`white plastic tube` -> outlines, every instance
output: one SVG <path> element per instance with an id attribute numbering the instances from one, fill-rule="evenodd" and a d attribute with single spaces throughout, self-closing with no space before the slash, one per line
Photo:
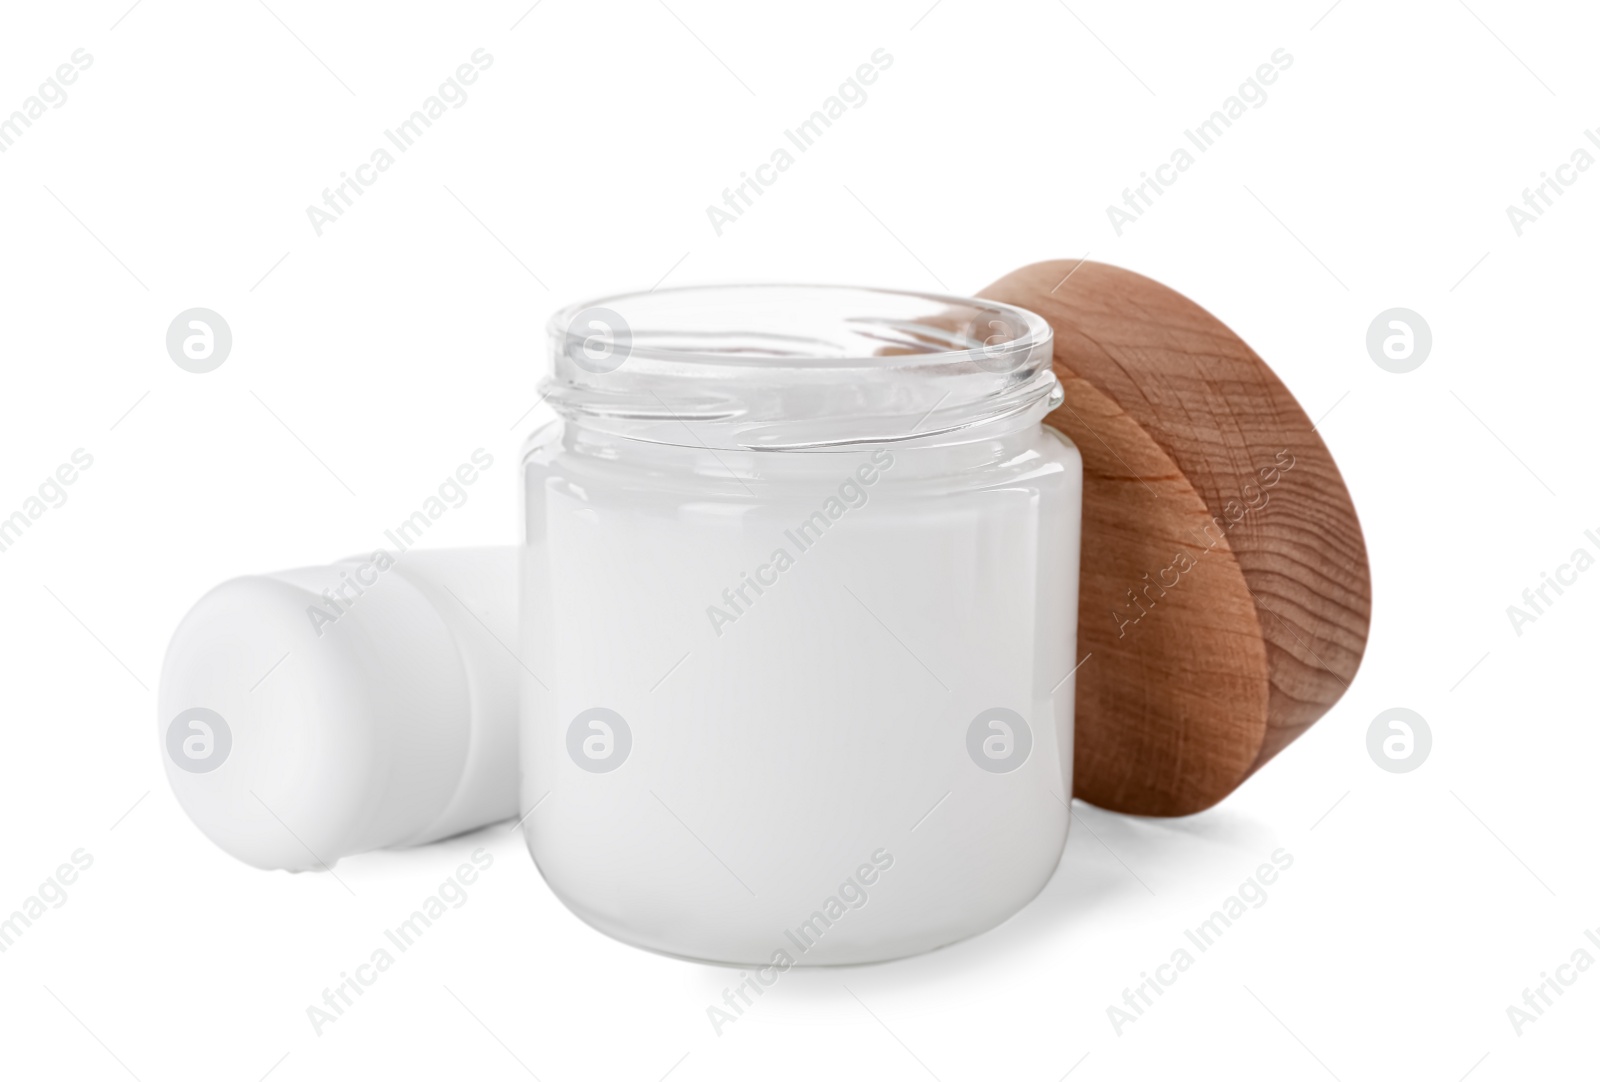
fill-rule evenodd
<path id="1" fill-rule="evenodd" d="M 158 741 L 170 782 L 181 806 L 202 832 L 229 854 L 258 868 L 300 870 L 329 868 L 342 857 L 378 848 L 422 844 L 517 815 L 517 695 L 522 666 L 516 656 L 519 549 L 504 547 L 374 554 L 337 563 L 228 580 L 202 597 L 179 625 L 168 648 L 158 695 Z"/>

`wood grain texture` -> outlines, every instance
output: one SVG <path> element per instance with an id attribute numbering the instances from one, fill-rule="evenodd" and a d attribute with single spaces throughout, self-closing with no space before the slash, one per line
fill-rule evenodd
<path id="1" fill-rule="evenodd" d="M 1365 546 L 1356 513 L 1339 471 L 1307 415 L 1259 356 L 1217 319 L 1182 295 L 1132 272 L 1103 264 L 1067 260 L 1035 264 L 1005 276 L 980 295 L 1036 311 L 1055 329 L 1054 365 L 1065 391 L 1064 404 L 1045 419 L 1080 447 L 1085 471 L 1079 652 L 1090 656 L 1077 673 L 1074 794 L 1096 805 L 1126 813 L 1169 816 L 1200 812 L 1223 798 L 1325 713 L 1350 685 L 1364 652 L 1370 616 L 1370 580 Z"/>

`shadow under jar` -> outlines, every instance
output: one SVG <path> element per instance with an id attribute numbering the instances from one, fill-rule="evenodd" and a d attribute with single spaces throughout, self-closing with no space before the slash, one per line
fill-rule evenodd
<path id="1" fill-rule="evenodd" d="M 996 926 L 1036 896 L 1059 862 L 1068 828 L 1081 496 L 1081 461 L 1076 447 L 1040 420 L 1062 400 L 1051 362 L 1051 330 L 1039 316 L 999 303 L 923 294 L 809 285 L 682 288 L 609 298 L 561 312 L 549 324 L 554 369 L 543 389 L 559 418 L 533 435 L 524 452 L 526 543 L 522 585 L 522 804 L 527 845 L 551 889 L 584 921 L 619 940 L 675 956 L 765 968 L 878 961 L 930 950 Z"/>

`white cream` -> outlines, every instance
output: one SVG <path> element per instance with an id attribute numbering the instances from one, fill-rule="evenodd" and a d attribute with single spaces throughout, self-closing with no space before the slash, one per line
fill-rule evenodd
<path id="1" fill-rule="evenodd" d="M 772 345 L 796 341 L 786 312 L 819 302 L 804 291 L 719 317 L 716 297 L 668 294 L 612 301 L 599 322 L 627 346 L 622 364 L 596 363 L 595 321 L 585 313 L 575 345 L 560 322 L 552 400 L 565 420 L 536 437 L 525 462 L 528 542 L 524 578 L 523 794 L 528 845 L 550 886 L 582 918 L 616 938 L 670 954 L 756 966 L 872 961 L 928 950 L 994 926 L 1032 898 L 1056 868 L 1066 836 L 1071 785 L 1072 710 L 1081 466 L 1077 450 L 1038 420 L 1055 401 L 1048 327 L 1011 309 L 1013 356 L 942 352 L 850 359 L 861 326 L 877 349 L 887 333 L 913 343 L 947 325 L 960 303 L 848 290 L 848 302 L 890 311 L 849 320 L 845 341 L 817 338 L 804 346 L 825 360 L 808 370 Z M 712 341 L 740 340 L 743 353 L 706 361 L 666 325 L 682 310 Z M 844 397 L 859 407 L 853 418 L 833 408 Z M 956 328 L 951 348 L 975 345 Z"/>

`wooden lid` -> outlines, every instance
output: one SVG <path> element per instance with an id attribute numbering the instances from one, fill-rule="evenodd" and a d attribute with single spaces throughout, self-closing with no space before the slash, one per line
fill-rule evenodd
<path id="1" fill-rule="evenodd" d="M 1054 366 L 1065 392 L 1064 404 L 1045 419 L 1077 444 L 1084 461 L 1083 529 L 1078 642 L 1083 663 L 1076 676 L 1075 795 L 1101 807 L 1133 814 L 1173 816 L 1197 812 L 1218 802 L 1325 713 L 1344 692 L 1360 664 L 1370 620 L 1370 580 L 1363 534 L 1340 473 L 1308 417 L 1260 357 L 1216 318 L 1183 296 L 1139 274 L 1103 264 L 1069 260 L 1040 263 L 1010 273 L 979 295 L 1035 311 L 1054 327 Z"/>

